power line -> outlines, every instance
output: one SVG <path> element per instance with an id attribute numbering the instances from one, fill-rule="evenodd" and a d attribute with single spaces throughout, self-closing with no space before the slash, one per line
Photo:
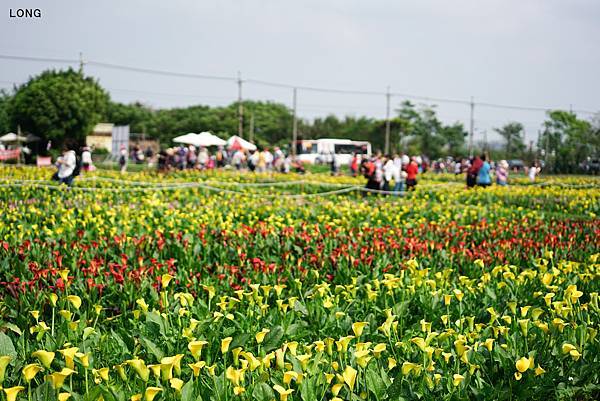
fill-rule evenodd
<path id="1" fill-rule="evenodd" d="M 34 57 L 24 56 L 17 56 L 0 54 L 0 59 L 24 61 L 44 62 L 74 64 L 84 64 L 104 68 L 151 74 L 157 75 L 187 78 L 235 82 L 239 84 L 244 83 L 266 86 L 317 92 L 354 95 L 375 96 L 388 96 L 386 91 L 376 91 L 341 89 L 309 86 L 295 85 L 264 80 L 250 79 L 242 80 L 233 76 L 222 76 L 176 72 L 172 71 L 143 68 L 90 60 L 85 62 L 75 59 Z M 389 96 L 405 98 L 432 102 L 447 103 L 451 103 L 471 106 L 472 102 L 469 100 L 426 96 L 394 92 L 390 92 Z M 487 102 L 478 102 L 473 105 L 482 107 L 528 111 L 548 112 L 559 108 L 545 107 L 538 107 L 511 105 Z M 597 112 L 587 110 L 573 109 L 572 112 L 583 114 L 596 114 Z"/>
<path id="2" fill-rule="evenodd" d="M 92 66 L 100 67 L 104 68 L 113 69 L 123 70 L 135 72 L 145 73 L 157 75 L 172 76 L 176 77 L 200 79 L 211 80 L 218 80 L 235 82 L 238 80 L 234 77 L 220 76 L 186 73 L 168 71 L 135 67 L 121 65 L 102 62 L 92 61 L 87 61 L 85 64 Z"/>

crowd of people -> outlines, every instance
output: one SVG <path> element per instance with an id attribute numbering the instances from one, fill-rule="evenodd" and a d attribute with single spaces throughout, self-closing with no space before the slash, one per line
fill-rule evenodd
<path id="1" fill-rule="evenodd" d="M 158 154 L 157 164 L 159 172 L 166 172 L 174 170 L 194 169 L 203 170 L 227 167 L 242 171 L 247 170 L 253 172 L 272 172 L 289 173 L 293 171 L 299 173 L 305 173 L 304 165 L 293 156 L 285 153 L 278 147 L 274 147 L 272 152 L 268 147 L 256 149 L 252 151 L 239 148 L 227 150 L 223 147 L 218 147 L 212 155 L 206 147 L 197 148 L 192 145 L 160 150 Z"/>
<path id="2" fill-rule="evenodd" d="M 366 185 L 367 192 L 387 194 L 399 194 L 405 191 L 414 191 L 418 183 L 418 176 L 426 172 L 464 174 L 467 188 L 491 186 L 493 182 L 501 186 L 508 185 L 510 168 L 505 159 L 495 163 L 485 154 L 470 158 L 438 160 L 431 163 L 428 158 L 420 156 L 409 156 L 405 154 L 384 155 L 378 154 L 371 156 L 355 153 L 348 164 L 349 172 L 354 177 L 361 175 L 367 180 Z M 192 145 L 180 146 L 161 150 L 156 154 L 149 148 L 143 151 L 137 146 L 133 146 L 129 154 L 125 146 L 120 147 L 118 162 L 121 172 L 126 172 L 128 163 L 132 161 L 136 163 L 148 163 L 148 167 L 153 167 L 155 163 L 159 172 L 164 173 L 171 171 L 191 169 L 202 170 L 226 168 L 252 172 L 305 173 L 305 166 L 298 158 L 286 153 L 278 147 L 274 147 L 272 152 L 266 147 L 249 151 L 241 148 L 229 149 L 218 147 L 212 154 L 207 147 L 196 148 Z M 70 186 L 74 178 L 82 171 L 94 170 L 90 147 L 83 147 L 79 158 L 74 150 L 65 148 L 56 162 L 57 170 L 52 179 Z M 331 175 L 342 175 L 338 157 L 334 154 L 330 154 Z M 536 161 L 526 171 L 532 184 L 541 170 Z"/>
<path id="3" fill-rule="evenodd" d="M 435 173 L 453 173 L 457 175 L 465 174 L 467 188 L 480 187 L 489 187 L 494 180 L 497 185 L 504 186 L 508 185 L 510 168 L 507 160 L 502 160 L 496 163 L 490 160 L 486 154 L 479 155 L 471 158 L 442 160 L 431 163 L 425 157 L 417 156 L 410 157 L 404 154 L 390 156 L 378 154 L 372 157 L 365 157 L 355 153 L 349 165 L 351 175 L 356 176 L 360 173 L 367 179 L 366 187 L 370 192 L 388 194 L 397 194 L 405 190 L 410 191 L 416 188 L 418 175 L 430 170 Z M 539 163 L 535 162 L 525 170 L 532 184 L 541 170 Z"/>

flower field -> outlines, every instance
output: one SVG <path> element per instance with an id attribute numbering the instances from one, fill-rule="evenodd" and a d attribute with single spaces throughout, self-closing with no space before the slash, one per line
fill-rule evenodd
<path id="1" fill-rule="evenodd" d="M 431 175 L 420 180 L 417 191 L 402 197 L 383 197 L 359 192 L 364 180 L 350 177 L 241 175 L 229 172 L 177 173 L 164 178 L 142 172 L 124 176 L 104 171 L 78 178 L 73 189 L 57 188 L 47 181 L 49 174 L 35 169 L 0 167 L 0 384 L 4 400 L 204 401 L 423 400 L 546 400 L 557 399 L 594 400 L 600 398 L 600 303 L 600 179 L 576 177 L 544 177 L 536 186 L 516 177 L 509 186 L 467 191 L 454 175 Z"/>

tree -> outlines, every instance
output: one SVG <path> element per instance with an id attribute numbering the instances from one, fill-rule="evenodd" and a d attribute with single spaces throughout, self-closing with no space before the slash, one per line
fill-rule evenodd
<path id="1" fill-rule="evenodd" d="M 11 130 L 10 120 L 9 113 L 9 104 L 12 97 L 4 90 L 0 90 L 0 135 L 3 135 Z"/>
<path id="2" fill-rule="evenodd" d="M 505 156 L 507 159 L 512 158 L 521 158 L 523 153 L 525 149 L 525 145 L 523 140 L 524 134 L 524 128 L 522 124 L 517 122 L 510 122 L 505 125 L 501 128 L 496 128 L 495 131 L 504 138 L 505 142 Z"/>
<path id="3" fill-rule="evenodd" d="M 114 102 L 110 102 L 108 108 L 106 120 L 117 125 L 130 125 L 130 132 L 141 133 L 146 133 L 152 124 L 153 110 L 141 103 L 137 102 L 130 104 L 125 104 Z"/>
<path id="4" fill-rule="evenodd" d="M 84 144 L 86 135 L 90 132 L 94 125 L 102 120 L 105 116 L 109 100 L 109 96 L 93 78 L 84 76 L 72 69 L 64 71 L 46 71 L 17 88 L 16 92 L 11 102 L 10 110 L 11 122 L 13 126 L 19 125 L 23 131 L 34 134 L 44 139 L 51 140 L 57 144 L 80 145 Z"/>
<path id="5" fill-rule="evenodd" d="M 558 110 L 548 112 L 548 119 L 544 123 L 544 131 L 537 146 L 544 150 L 544 158 L 550 163 L 552 171 L 563 173 L 570 173 L 576 171 L 579 163 L 583 162 L 587 157 L 598 153 L 599 138 L 594 133 L 591 124 L 587 121 L 578 119 L 575 113 Z"/>

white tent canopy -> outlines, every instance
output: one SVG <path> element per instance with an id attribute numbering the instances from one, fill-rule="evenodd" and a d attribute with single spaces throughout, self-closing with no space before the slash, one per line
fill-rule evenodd
<path id="1" fill-rule="evenodd" d="M 240 147 L 243 149 L 253 151 L 257 149 L 256 145 L 236 135 L 234 135 L 227 140 L 227 146 L 229 147 L 233 147 L 236 143 L 239 145 L 235 145 Z"/>
<path id="2" fill-rule="evenodd" d="M 0 137 L 0 142 L 24 142 L 28 140 L 25 136 L 21 136 L 11 132 L 4 135 Z"/>
<path id="3" fill-rule="evenodd" d="M 187 133 L 189 134 L 182 135 L 174 138 L 173 141 L 177 143 L 190 144 L 194 144 L 194 143 L 196 139 L 196 134 L 194 133 Z"/>
<path id="4" fill-rule="evenodd" d="M 192 145 L 199 147 L 218 146 L 225 146 L 227 142 L 209 132 L 203 132 L 199 134 L 190 133 L 177 137 L 173 139 L 174 142 L 187 144 Z"/>

